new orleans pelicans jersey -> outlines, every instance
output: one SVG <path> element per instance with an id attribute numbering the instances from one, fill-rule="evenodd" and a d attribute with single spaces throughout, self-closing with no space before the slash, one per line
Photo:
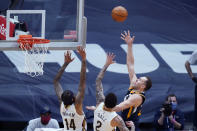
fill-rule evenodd
<path id="1" fill-rule="evenodd" d="M 113 111 L 111 112 L 103 110 L 104 106 L 104 103 L 103 102 L 99 104 L 99 105 L 94 112 L 94 121 L 93 125 L 94 127 L 94 131 L 111 131 L 115 130 L 115 127 L 112 127 L 111 124 L 111 120 L 118 115 L 117 114 L 117 113 Z"/>
<path id="2" fill-rule="evenodd" d="M 125 96 L 124 100 L 127 100 L 128 99 L 130 95 L 137 94 L 139 94 L 143 99 L 143 100 L 140 106 L 136 107 L 131 107 L 122 111 L 121 114 L 122 117 L 124 121 L 128 121 L 132 120 L 135 124 L 135 122 L 138 122 L 139 118 L 139 117 L 141 114 L 142 104 L 144 103 L 145 99 L 145 93 L 141 93 L 136 91 L 135 92 L 131 86 L 128 90 L 127 94 Z"/>
<path id="3" fill-rule="evenodd" d="M 71 105 L 66 108 L 65 107 L 63 103 L 62 102 L 60 110 L 63 121 L 64 127 L 64 131 L 85 131 L 87 126 L 85 120 L 85 115 L 83 114 L 84 115 L 80 115 L 76 112 L 75 105 L 73 104 Z"/>

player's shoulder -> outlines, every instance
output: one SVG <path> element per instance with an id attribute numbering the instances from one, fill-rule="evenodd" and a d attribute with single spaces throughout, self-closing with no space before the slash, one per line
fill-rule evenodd
<path id="1" fill-rule="evenodd" d="M 29 121 L 30 125 L 32 123 L 36 123 L 41 121 L 41 118 L 36 118 Z"/>
<path id="2" fill-rule="evenodd" d="M 128 97 L 132 98 L 141 99 L 143 95 L 144 94 L 138 93 L 130 93 L 133 94 Z"/>
<path id="3" fill-rule="evenodd" d="M 51 118 L 52 123 L 53 122 L 57 122 L 57 123 L 59 122 L 55 119 Z"/>
<path id="4" fill-rule="evenodd" d="M 193 57 L 197 55 L 197 50 L 196 50 L 192 53 L 191 57 Z"/>

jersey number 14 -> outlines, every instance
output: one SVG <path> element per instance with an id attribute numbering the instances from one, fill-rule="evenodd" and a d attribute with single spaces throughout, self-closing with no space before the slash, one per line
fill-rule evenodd
<path id="1" fill-rule="evenodd" d="M 65 121 L 67 129 L 68 130 L 71 128 L 73 128 L 74 131 L 76 128 L 75 123 L 73 118 L 72 120 L 71 118 L 70 123 L 66 118 Z"/>

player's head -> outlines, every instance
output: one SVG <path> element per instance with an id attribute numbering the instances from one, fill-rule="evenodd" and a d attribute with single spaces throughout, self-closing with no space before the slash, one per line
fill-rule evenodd
<path id="1" fill-rule="evenodd" d="M 47 125 L 49 122 L 51 118 L 51 112 L 49 107 L 47 106 L 45 106 L 41 108 L 40 112 L 41 122 L 43 125 Z"/>
<path id="2" fill-rule="evenodd" d="M 73 92 L 69 90 L 65 90 L 62 94 L 61 99 L 63 102 L 65 106 L 72 105 L 75 101 L 75 97 Z"/>
<path id="3" fill-rule="evenodd" d="M 116 106 L 117 102 L 117 98 L 115 94 L 114 93 L 110 93 L 106 95 L 104 103 L 107 108 L 112 108 Z"/>
<path id="4" fill-rule="evenodd" d="M 147 77 L 140 77 L 140 78 L 136 80 L 134 88 L 136 88 L 140 90 L 145 91 L 149 90 L 152 86 L 152 82 L 150 78 L 146 76 Z"/>

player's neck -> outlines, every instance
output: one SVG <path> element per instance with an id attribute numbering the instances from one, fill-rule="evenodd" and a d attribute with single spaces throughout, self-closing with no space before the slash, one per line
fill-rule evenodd
<path id="1" fill-rule="evenodd" d="M 110 112 L 114 111 L 110 108 L 105 107 L 107 106 L 103 106 L 103 110 Z"/>
<path id="2" fill-rule="evenodd" d="M 141 88 L 134 88 L 133 90 L 134 92 L 138 92 L 141 93 L 145 91 Z"/>
<path id="3" fill-rule="evenodd" d="M 144 92 L 138 89 L 133 89 L 134 93 L 135 92 L 141 93 Z"/>
<path id="4" fill-rule="evenodd" d="M 72 105 L 64 105 L 65 108 L 67 108 L 71 106 Z"/>

